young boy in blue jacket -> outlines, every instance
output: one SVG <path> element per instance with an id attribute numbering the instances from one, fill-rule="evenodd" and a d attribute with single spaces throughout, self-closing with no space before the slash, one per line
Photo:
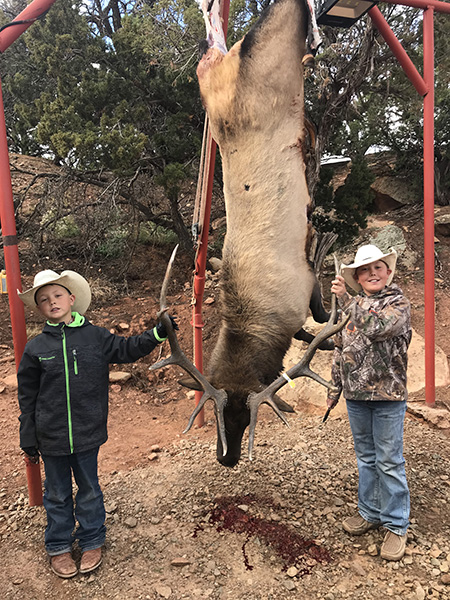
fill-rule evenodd
<path id="1" fill-rule="evenodd" d="M 37 458 L 40 452 L 44 463 L 45 475 L 44 505 L 47 515 L 45 545 L 53 572 L 61 578 L 71 578 L 79 572 L 71 554 L 73 540 L 77 539 L 82 552 L 80 573 L 88 573 L 100 566 L 106 530 L 104 504 L 97 473 L 99 448 L 107 439 L 109 364 L 133 362 L 147 355 L 168 336 L 161 322 L 153 330 L 126 338 L 111 333 L 106 329 L 92 325 L 83 315 L 89 306 L 91 299 L 90 285 L 82 276 L 73 271 L 65 270 L 60 275 L 50 270 L 44 270 L 35 275 L 33 287 L 19 295 L 25 305 L 38 310 L 47 320 L 42 333 L 27 343 L 18 370 L 18 391 L 20 411 L 20 446 L 28 456 Z M 78 488 L 74 506 L 72 498 L 72 472 Z M 75 517 L 79 525 L 75 532 Z"/>

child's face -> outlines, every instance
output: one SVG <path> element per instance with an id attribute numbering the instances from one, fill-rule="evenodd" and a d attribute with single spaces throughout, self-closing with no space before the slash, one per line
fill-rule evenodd
<path id="1" fill-rule="evenodd" d="M 382 290 L 386 286 L 389 276 L 392 272 L 383 261 L 379 260 L 357 268 L 354 277 L 358 284 L 359 283 L 367 295 L 372 295 Z"/>
<path id="2" fill-rule="evenodd" d="M 72 318 L 71 314 L 75 296 L 69 293 L 67 289 L 59 285 L 49 284 L 38 290 L 36 297 L 36 301 L 37 307 L 47 320 L 55 324 L 63 322 L 67 324 L 71 322 Z"/>

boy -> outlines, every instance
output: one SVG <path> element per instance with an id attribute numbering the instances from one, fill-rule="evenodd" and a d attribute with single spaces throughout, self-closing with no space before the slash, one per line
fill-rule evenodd
<path id="1" fill-rule="evenodd" d="M 381 557 L 387 560 L 400 560 L 405 552 L 409 521 L 410 499 L 403 455 L 403 429 L 407 395 L 406 381 L 407 351 L 411 338 L 410 305 L 399 287 L 392 283 L 398 253 L 393 250 L 384 255 L 375 245 L 366 245 L 359 248 L 352 264 L 341 266 L 341 272 L 332 283 L 331 291 L 335 293 L 342 310 L 351 315 L 349 323 L 337 336 L 332 371 L 332 379 L 339 392 L 328 392 L 327 405 L 332 409 L 337 403 L 342 390 L 346 401 L 350 425 L 353 437 L 359 475 L 358 494 L 358 515 L 345 518 L 342 526 L 349 534 L 360 535 L 382 525 L 387 531 L 380 552 Z M 350 296 L 346 290 L 346 283 L 359 294 L 355 297 Z"/>
<path id="2" fill-rule="evenodd" d="M 20 410 L 20 446 L 27 455 L 36 459 L 41 453 L 45 469 L 45 482 L 44 505 L 47 515 L 45 543 L 52 571 L 61 578 L 75 577 L 78 570 L 71 554 L 72 544 L 76 536 L 82 552 L 80 573 L 88 573 L 100 566 L 106 530 L 103 495 L 98 482 L 97 463 L 99 448 L 107 439 L 109 363 L 122 363 L 133 362 L 149 353 L 168 336 L 161 322 L 153 330 L 127 338 L 114 335 L 106 329 L 92 325 L 83 315 L 90 305 L 91 294 L 88 282 L 76 272 L 66 270 L 59 275 L 50 269 L 37 273 L 32 288 L 19 295 L 25 305 L 38 310 L 47 320 L 42 333 L 27 343 L 18 370 L 18 391 Z M 78 488 L 74 508 L 72 497 L 72 472 Z M 75 516 L 78 522 L 78 528 L 74 535 Z M 171 316 L 174 328 L 178 328 Z"/>

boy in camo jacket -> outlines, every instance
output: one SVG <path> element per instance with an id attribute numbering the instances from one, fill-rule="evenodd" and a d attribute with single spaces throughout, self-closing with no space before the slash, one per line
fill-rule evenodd
<path id="1" fill-rule="evenodd" d="M 409 522 L 410 499 L 403 455 L 403 429 L 407 396 L 406 378 L 407 366 L 407 350 L 411 339 L 410 304 L 398 286 L 392 283 L 398 253 L 393 250 L 384 255 L 375 245 L 366 245 L 359 248 L 352 264 L 341 266 L 341 272 L 332 283 L 331 291 L 335 293 L 340 307 L 351 317 L 346 327 L 336 336 L 331 379 L 339 392 L 328 392 L 327 404 L 330 409 L 336 405 L 342 392 L 346 400 L 350 425 L 353 437 L 359 475 L 358 494 L 358 515 L 345 518 L 343 528 L 350 534 L 361 535 L 382 525 L 387 531 L 379 554 L 386 560 L 399 560 L 404 556 Z M 346 290 L 346 283 L 359 294 L 353 298 Z"/>

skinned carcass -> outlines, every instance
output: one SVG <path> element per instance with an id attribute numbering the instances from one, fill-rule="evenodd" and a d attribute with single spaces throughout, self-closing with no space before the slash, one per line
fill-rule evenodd
<path id="1" fill-rule="evenodd" d="M 250 434 L 250 456 L 258 407 L 262 401 L 268 403 L 285 422 L 281 411 L 292 412 L 292 408 L 272 393 L 266 394 L 264 388 L 275 381 L 286 384 L 286 378 L 277 379 L 282 371 L 284 357 L 293 337 L 305 321 L 316 279 L 307 261 L 308 209 L 309 201 L 302 147 L 304 136 L 304 91 L 302 57 L 304 56 L 308 14 L 305 0 L 275 0 L 245 37 L 226 54 L 216 47 L 209 48 L 201 60 L 197 70 L 201 96 L 209 118 L 212 134 L 219 146 L 222 159 L 227 225 L 221 273 L 221 328 L 210 360 L 207 379 L 182 355 L 165 312 L 165 290 L 161 300 L 162 318 L 170 332 L 169 339 L 175 356 L 155 364 L 155 368 L 176 363 L 188 371 L 195 381 L 191 387 L 205 390 L 205 394 L 191 417 L 188 429 L 206 400 L 211 397 L 215 401 L 218 430 L 217 458 L 223 465 L 233 466 L 240 460 L 242 435 L 252 419 Z M 295 376 L 306 375 L 317 378 L 309 369 L 308 364 L 317 346 L 336 331 L 333 312 L 325 333 L 310 348 L 312 354 Z"/>

